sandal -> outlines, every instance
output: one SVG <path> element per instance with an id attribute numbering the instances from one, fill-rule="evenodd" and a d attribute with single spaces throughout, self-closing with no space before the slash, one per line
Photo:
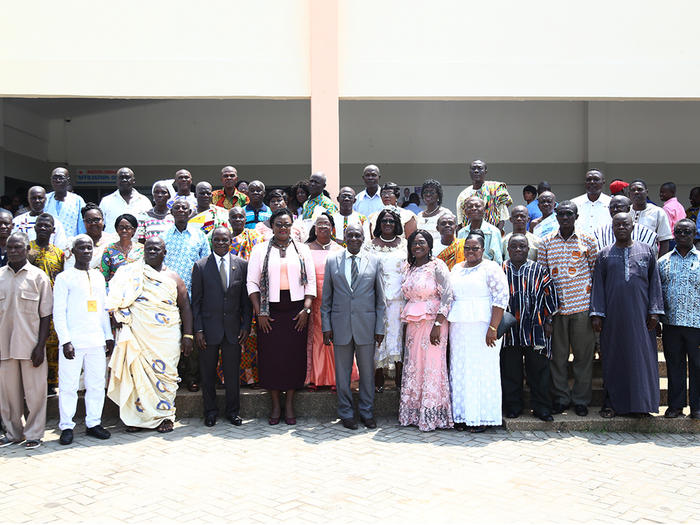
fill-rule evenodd
<path id="1" fill-rule="evenodd" d="M 471 433 L 482 433 L 486 431 L 486 427 L 484 426 L 471 426 L 473 427 L 468 427 L 468 431 Z"/>
<path id="2" fill-rule="evenodd" d="M 125 430 L 127 433 L 134 433 L 139 432 L 143 429 L 142 428 L 133 426 L 127 426 L 126 425 Z"/>
<path id="3" fill-rule="evenodd" d="M 30 450 L 30 449 L 34 449 L 40 447 L 42 443 L 40 440 L 27 440 L 24 445 L 25 449 Z"/>
<path id="4" fill-rule="evenodd" d="M 607 419 L 611 419 L 615 417 L 616 415 L 615 411 L 611 408 L 606 407 L 600 409 L 599 414 L 600 416 Z"/>
<path id="5" fill-rule="evenodd" d="M 156 426 L 156 431 L 159 433 L 167 433 L 173 431 L 174 427 L 173 422 L 170 420 L 165 419 L 161 424 L 159 424 L 157 428 Z"/>

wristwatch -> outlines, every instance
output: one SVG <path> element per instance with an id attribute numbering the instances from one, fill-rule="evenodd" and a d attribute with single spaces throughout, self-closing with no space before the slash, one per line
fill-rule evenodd
<path id="1" fill-rule="evenodd" d="M 442 323 L 436 320 L 434 323 L 434 326 L 439 327 L 443 324 Z"/>
<path id="2" fill-rule="evenodd" d="M 304 308 L 303 311 L 308 315 L 310 315 L 311 311 L 311 309 L 309 308 Z"/>

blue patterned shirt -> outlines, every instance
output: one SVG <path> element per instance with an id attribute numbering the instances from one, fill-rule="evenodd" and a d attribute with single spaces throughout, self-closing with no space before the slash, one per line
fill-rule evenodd
<path id="1" fill-rule="evenodd" d="M 71 192 L 67 192 L 64 201 L 60 201 L 55 198 L 55 192 L 48 193 L 44 211 L 56 217 L 61 223 L 65 232 L 68 237 L 73 237 L 86 232 L 81 213 L 81 209 L 85 206 L 85 200 L 80 196 Z"/>
<path id="2" fill-rule="evenodd" d="M 166 246 L 166 254 L 164 263 L 167 268 L 176 272 L 182 279 L 186 285 L 189 295 L 191 292 L 191 285 L 192 269 L 195 262 L 211 253 L 208 241 L 206 236 L 201 229 L 190 227 L 181 232 L 173 225 L 162 236 Z"/>
<path id="3" fill-rule="evenodd" d="M 664 321 L 670 325 L 687 327 L 700 328 L 700 253 L 694 246 L 683 258 L 676 248 L 659 259 L 658 266 L 662 287 L 665 314 Z"/>

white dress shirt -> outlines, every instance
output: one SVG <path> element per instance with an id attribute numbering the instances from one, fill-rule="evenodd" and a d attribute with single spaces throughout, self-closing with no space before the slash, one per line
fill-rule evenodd
<path id="1" fill-rule="evenodd" d="M 228 254 L 222 257 L 213 252 L 212 252 L 215 258 L 217 266 L 217 269 L 220 275 L 221 269 L 222 262 L 226 272 L 226 288 L 228 288 L 229 281 L 230 277 L 230 258 Z"/>
<path id="2" fill-rule="evenodd" d="M 359 273 L 361 258 L 362 249 L 358 254 L 354 255 L 346 249 L 345 273 L 345 277 L 349 287 L 350 287 L 352 291 L 352 261 L 351 257 L 355 257 L 356 263 L 358 270 L 358 276 Z"/>
<path id="3" fill-rule="evenodd" d="M 54 286 L 53 320 L 60 347 L 69 342 L 77 349 L 82 348 L 103 347 L 106 341 L 114 338 L 111 330 L 108 313 L 105 307 L 106 290 L 104 277 L 98 269 L 92 269 L 88 271 L 69 268 L 57 275 Z"/>
<path id="4" fill-rule="evenodd" d="M 603 193 L 601 193 L 596 201 L 591 201 L 586 193 L 571 200 L 577 206 L 578 212 L 578 218 L 576 221 L 576 228 L 590 236 L 594 236 L 596 230 L 603 227 L 612 221 L 609 210 L 609 205 L 611 197 Z"/>
<path id="5" fill-rule="evenodd" d="M 356 201 L 353 206 L 354 210 L 367 217 L 374 213 L 382 210 L 384 206 L 380 196 L 380 190 L 379 187 L 373 196 L 369 196 L 365 189 L 356 195 Z"/>
<path id="6" fill-rule="evenodd" d="M 141 194 L 136 190 L 132 188 L 132 195 L 130 201 L 127 203 L 118 190 L 110 194 L 103 197 L 99 205 L 104 217 L 105 231 L 109 233 L 116 233 L 114 222 L 118 216 L 128 213 L 136 217 L 152 208 L 152 204 L 149 198 Z"/>

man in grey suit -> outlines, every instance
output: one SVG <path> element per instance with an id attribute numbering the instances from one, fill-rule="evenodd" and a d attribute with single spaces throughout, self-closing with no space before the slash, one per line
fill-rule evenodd
<path id="1" fill-rule="evenodd" d="M 252 318 L 252 306 L 247 293 L 247 261 L 229 253 L 231 242 L 231 232 L 225 227 L 218 227 L 212 233 L 213 253 L 195 262 L 192 272 L 192 306 L 194 321 L 195 341 L 200 350 L 199 356 L 205 421 L 205 426 L 212 426 L 216 423 L 217 411 L 215 386 L 216 380 L 216 370 L 220 347 L 226 394 L 226 416 L 233 425 L 240 426 L 242 421 L 239 416 L 240 402 L 240 385 L 239 374 L 241 354 L 241 345 L 249 335 Z"/>
<path id="2" fill-rule="evenodd" d="M 328 345 L 333 341 L 336 370 L 336 381 L 339 417 L 346 428 L 355 430 L 358 426 L 355 420 L 350 385 L 353 357 L 356 357 L 360 378 L 360 392 L 359 407 L 360 419 L 367 428 L 376 428 L 373 412 L 374 390 L 374 364 L 375 344 L 380 344 L 384 337 L 385 300 L 381 276 L 381 262 L 375 255 L 366 252 L 360 253 L 364 237 L 362 229 L 359 225 L 349 225 L 345 233 L 346 250 L 329 256 L 326 262 L 321 311 L 324 344 Z"/>

